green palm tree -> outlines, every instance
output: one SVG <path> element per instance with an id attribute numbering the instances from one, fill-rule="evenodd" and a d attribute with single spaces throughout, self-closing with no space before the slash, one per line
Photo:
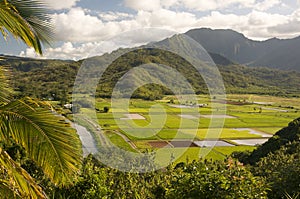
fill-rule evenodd
<path id="1" fill-rule="evenodd" d="M 0 141 L 5 142 L 11 139 L 24 148 L 27 156 L 33 160 L 37 165 L 41 167 L 45 174 L 54 184 L 62 186 L 67 185 L 73 182 L 81 164 L 82 154 L 80 139 L 76 133 L 64 119 L 53 112 L 44 103 L 28 98 L 20 100 L 14 100 L 10 97 L 12 93 L 7 79 L 9 71 L 4 67 L 0 67 Z M 45 11 L 43 4 L 35 0 L 0 0 L 0 30 L 5 38 L 11 33 L 14 37 L 22 40 L 29 46 L 34 48 L 37 53 L 42 54 L 42 44 L 49 44 L 52 37 L 52 29 Z M 46 196 L 41 188 L 29 174 L 0 147 L 0 194 L 1 198 L 46 198 Z"/>
<path id="2" fill-rule="evenodd" d="M 42 44 L 49 44 L 53 36 L 53 28 L 51 25 L 49 15 L 47 15 L 47 11 L 45 8 L 44 4 L 36 0 L 0 0 L 0 30 L 5 39 L 10 33 L 15 37 L 20 39 L 25 42 L 28 46 L 33 47 L 37 53 L 42 54 Z"/>

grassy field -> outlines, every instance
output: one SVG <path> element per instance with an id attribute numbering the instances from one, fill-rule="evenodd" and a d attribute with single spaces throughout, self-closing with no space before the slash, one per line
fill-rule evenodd
<path id="1" fill-rule="evenodd" d="M 108 113 L 99 112 L 86 108 L 82 108 L 81 112 L 97 121 L 106 135 L 112 143 L 126 150 L 133 151 L 137 150 L 152 149 L 157 150 L 150 145 L 149 141 L 193 140 L 215 139 L 224 140 L 230 142 L 230 139 L 240 139 L 263 138 L 259 133 L 252 133 L 252 131 L 260 132 L 270 136 L 285 126 L 291 121 L 300 116 L 300 99 L 294 98 L 286 98 L 270 96 L 246 95 L 228 95 L 226 100 L 217 98 L 212 101 L 207 95 L 198 95 L 198 104 L 206 104 L 206 107 L 190 107 L 178 108 L 178 101 L 174 100 L 174 104 L 170 103 L 171 96 L 164 97 L 165 99 L 157 101 L 147 101 L 135 99 L 131 100 L 129 106 L 124 108 L 120 107 L 112 111 L 110 99 L 96 99 L 95 109 L 102 110 L 105 106 L 110 108 Z M 256 146 L 235 146 L 229 147 L 216 146 L 212 150 L 196 147 L 186 148 L 181 157 L 176 160 L 176 162 L 199 159 L 199 151 L 210 150 L 206 157 L 208 159 L 222 159 L 228 155 L 235 151 L 253 150 Z M 219 105 L 227 108 L 225 114 L 211 117 L 212 111 L 217 111 Z M 132 149 L 132 146 L 119 135 L 114 133 L 114 131 L 120 132 L 135 144 L 136 149 Z M 138 114 L 142 119 L 127 118 L 126 113 L 133 114 Z M 175 154 L 183 150 L 175 147 L 168 150 Z M 162 153 L 162 157 L 166 159 L 170 158 L 170 153 Z M 213 102 L 217 106 L 212 107 Z"/>

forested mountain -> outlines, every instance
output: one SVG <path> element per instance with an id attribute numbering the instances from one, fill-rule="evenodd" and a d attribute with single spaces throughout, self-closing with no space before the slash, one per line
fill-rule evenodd
<path id="1" fill-rule="evenodd" d="M 14 76 L 13 82 L 17 90 L 21 95 L 30 96 L 41 98 L 52 98 L 60 100 L 73 91 L 72 90 L 77 72 L 80 67 L 82 62 L 86 61 L 95 62 L 91 67 L 92 73 L 98 71 L 100 66 L 97 63 L 97 57 L 91 58 L 77 62 L 73 61 L 49 60 L 44 60 L 10 57 L 4 57 L 0 62 L 1 65 L 7 65 L 11 66 Z M 213 55 L 219 64 L 218 66 L 223 78 L 227 93 L 249 93 L 279 95 L 296 95 L 300 93 L 300 72 L 295 72 L 283 71 L 267 68 L 252 68 L 235 64 L 219 55 Z M 109 97 L 116 82 L 131 69 L 144 63 L 153 63 L 162 64 L 173 67 L 183 75 L 195 89 L 196 93 L 207 93 L 207 89 L 202 78 L 196 70 L 185 60 L 177 55 L 173 54 L 169 52 L 152 49 L 143 49 L 128 53 L 120 57 L 111 64 L 100 79 L 97 91 L 97 95 L 101 97 Z M 154 99 L 166 94 L 172 94 L 169 90 L 158 85 L 152 86 L 147 85 L 141 88 L 132 96 L 147 99 Z M 135 76 L 135 81 L 138 82 L 140 77 Z M 166 79 L 171 78 L 166 75 Z M 81 92 L 85 92 L 83 88 Z"/>
<path id="2" fill-rule="evenodd" d="M 76 75 L 82 63 L 89 63 L 89 79 L 92 81 L 99 81 L 96 96 L 103 97 L 110 97 L 115 84 L 129 71 L 138 66 L 151 63 L 160 64 L 171 67 L 180 73 L 193 87 L 197 94 L 207 93 L 207 87 L 198 71 L 184 58 L 176 54 L 165 50 L 155 49 L 149 44 L 140 49 L 120 49 L 111 53 L 115 55 L 123 55 L 114 60 L 105 60 L 112 54 L 107 54 L 78 61 L 62 60 L 54 60 L 23 58 L 11 56 L 0 56 L 0 65 L 6 65 L 11 67 L 14 74 L 13 82 L 17 91 L 22 95 L 40 98 L 52 98 L 56 100 L 66 99 L 72 91 Z M 246 37 L 239 33 L 229 30 L 196 29 L 185 33 L 199 42 L 205 47 L 209 54 L 203 56 L 203 63 L 210 62 L 211 58 L 216 63 L 221 73 L 227 93 L 244 93 L 263 94 L 287 96 L 297 96 L 300 92 L 300 72 L 260 67 L 243 66 L 237 63 L 243 63 L 254 64 L 260 62 L 271 63 L 276 57 L 278 65 L 285 58 L 284 69 L 297 69 L 297 58 L 296 54 L 297 42 L 300 39 L 284 40 L 272 39 L 260 42 L 247 39 Z M 170 89 L 157 85 L 145 85 L 137 90 L 132 97 L 148 99 L 156 99 L 168 94 L 173 94 Z M 178 51 L 187 54 L 191 53 L 196 55 L 197 53 L 191 44 L 184 39 L 182 35 L 175 35 L 156 43 L 159 46 L 179 46 Z M 134 84 L 139 82 L 143 82 L 144 79 L 154 80 L 148 72 L 144 70 L 143 77 L 137 75 L 133 75 Z M 100 79 L 96 75 L 99 71 L 104 70 L 98 63 L 103 61 L 111 64 L 105 71 Z M 160 78 L 170 82 L 174 80 L 170 73 L 156 70 L 160 74 Z M 287 48 L 293 44 L 293 52 L 289 53 L 288 48 L 283 51 L 290 55 L 282 58 L 279 46 L 284 46 Z M 86 88 L 80 88 L 80 92 L 84 93 L 88 93 Z M 270 55 L 276 54 L 275 58 L 267 58 Z M 270 53 L 272 49 L 276 49 L 276 53 Z M 182 84 L 177 77 L 177 85 Z M 208 81 L 216 81 L 214 78 Z M 291 55 L 295 59 L 290 59 Z M 122 89 L 127 92 L 126 88 Z"/>
<path id="3" fill-rule="evenodd" d="M 214 30 L 206 28 L 201 28 L 188 31 L 189 32 L 184 33 L 189 36 L 198 42 L 209 52 L 220 54 L 228 59 L 243 65 L 256 66 L 264 66 L 284 70 L 291 70 L 300 71 L 300 59 L 299 55 L 300 47 L 300 36 L 293 39 L 281 39 L 273 38 L 268 40 L 262 41 L 255 41 L 247 38 L 242 34 L 232 30 Z"/>

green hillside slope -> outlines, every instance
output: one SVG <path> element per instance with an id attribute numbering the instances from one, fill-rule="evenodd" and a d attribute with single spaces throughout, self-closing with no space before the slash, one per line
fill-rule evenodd
<path id="1" fill-rule="evenodd" d="M 96 62 L 90 66 L 90 70 L 96 73 L 100 67 L 97 63 L 97 57 L 91 58 L 77 62 L 72 61 L 23 59 L 11 59 L 9 57 L 4 60 L 0 61 L 1 65 L 10 65 L 14 73 L 13 83 L 21 95 L 27 95 L 40 98 L 52 98 L 59 100 L 71 92 L 78 69 L 83 61 Z M 244 93 L 297 96 L 300 92 L 300 73 L 296 72 L 291 72 L 265 68 L 254 68 L 238 65 L 231 64 L 229 65 L 218 65 L 219 69 L 222 74 L 227 93 Z M 144 49 L 131 52 L 124 55 L 115 60 L 104 73 L 102 77 L 99 81 L 99 85 L 97 89 L 97 96 L 104 97 L 109 97 L 116 82 L 131 69 L 142 64 L 153 63 L 161 64 L 172 67 L 185 77 L 194 88 L 197 94 L 203 93 L 207 93 L 207 88 L 198 72 L 184 59 L 174 54 L 164 51 L 152 49 Z M 166 94 L 173 94 L 169 89 L 156 85 L 146 85 L 134 93 L 134 97 L 149 99 L 153 99 Z M 140 77 L 135 77 L 138 83 Z M 219 59 L 227 62 L 231 63 L 225 59 Z M 166 73 L 165 78 L 170 78 Z M 169 82 L 175 81 L 170 79 Z M 82 92 L 85 92 L 83 87 Z"/>

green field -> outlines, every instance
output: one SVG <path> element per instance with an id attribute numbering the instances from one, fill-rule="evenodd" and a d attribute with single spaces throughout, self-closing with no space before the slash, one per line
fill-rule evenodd
<path id="1" fill-rule="evenodd" d="M 212 149 L 208 148 L 193 147 L 187 148 L 182 156 L 174 162 L 199 159 L 199 151 L 204 150 L 210 150 L 205 158 L 210 159 L 222 159 L 235 151 L 253 150 L 256 146 L 240 146 L 232 142 L 231 139 L 257 139 L 269 137 L 285 126 L 291 121 L 299 116 L 300 110 L 300 99 L 294 98 L 288 98 L 253 95 L 228 95 L 226 100 L 217 98 L 212 101 L 207 95 L 198 95 L 198 104 L 208 104 L 204 107 L 189 107 L 179 108 L 178 100 L 174 100 L 174 104 L 170 104 L 170 99 L 175 97 L 166 96 L 163 100 L 152 101 L 148 101 L 136 99 L 131 99 L 129 107 L 112 109 L 110 99 L 96 99 L 96 109 L 101 110 L 105 107 L 111 108 L 108 113 L 99 112 L 86 108 L 81 109 L 82 114 L 87 115 L 100 125 L 103 133 L 113 144 L 123 149 L 130 151 L 142 151 L 146 149 L 161 151 L 158 147 L 153 146 L 148 142 L 168 142 L 174 140 L 180 141 L 223 140 L 236 146 L 217 146 Z M 226 112 L 222 111 L 223 115 L 219 115 L 211 117 L 210 114 L 221 106 L 226 107 Z M 183 149 L 177 146 L 167 149 L 175 154 Z M 134 144 L 134 148 L 122 137 L 114 132 L 119 132 L 125 136 Z M 170 153 L 162 154 L 163 159 L 169 159 Z M 139 117 L 138 119 L 133 117 Z"/>

